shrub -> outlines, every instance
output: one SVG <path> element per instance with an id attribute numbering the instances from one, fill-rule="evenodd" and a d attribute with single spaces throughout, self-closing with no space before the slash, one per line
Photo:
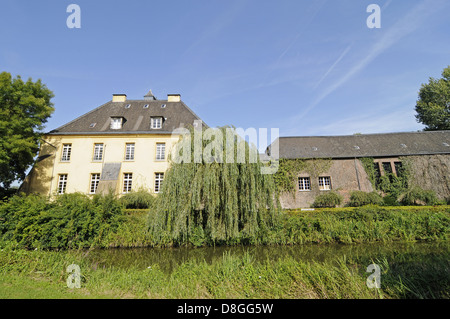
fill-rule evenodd
<path id="1" fill-rule="evenodd" d="M 124 195 L 120 198 L 120 201 L 126 209 L 145 209 L 150 208 L 153 204 L 155 200 L 155 197 L 145 189 L 140 189 L 137 191 L 133 191 L 128 193 Z"/>
<path id="2" fill-rule="evenodd" d="M 430 190 L 424 190 L 419 187 L 413 187 L 415 188 L 408 189 L 402 196 L 402 197 L 401 201 L 402 205 L 434 205 L 438 203 L 439 201 L 434 191 Z"/>
<path id="3" fill-rule="evenodd" d="M 387 196 L 383 197 L 383 201 L 385 206 L 399 206 L 400 204 L 395 196 L 391 195 L 385 195 Z"/>
<path id="4" fill-rule="evenodd" d="M 120 224 L 123 215 L 121 206 L 113 195 L 96 195 L 91 199 L 86 195 L 78 193 L 60 195 L 53 201 L 48 200 L 42 195 L 17 195 L 12 197 L 5 203 L 0 206 L 0 239 L 17 242 L 20 247 L 34 248 L 69 248 L 88 247 L 93 245 L 109 232 L 114 232 Z"/>
<path id="5" fill-rule="evenodd" d="M 382 196 L 375 192 L 353 191 L 351 194 L 350 199 L 350 203 L 349 201 L 348 206 L 354 207 L 358 207 L 371 204 L 374 205 L 383 205 L 384 203 Z"/>
<path id="6" fill-rule="evenodd" d="M 341 204 L 343 199 L 342 196 L 332 191 L 328 192 L 320 195 L 316 197 L 314 202 L 311 206 L 318 208 L 332 208 L 337 206 Z"/>

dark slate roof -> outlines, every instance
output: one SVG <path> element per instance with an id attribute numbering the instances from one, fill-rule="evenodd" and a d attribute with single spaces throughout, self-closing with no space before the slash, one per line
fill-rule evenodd
<path id="1" fill-rule="evenodd" d="M 143 100 L 128 100 L 124 102 L 114 102 L 110 101 L 102 105 L 66 124 L 47 133 L 52 135 L 89 134 L 140 134 L 144 133 L 149 134 L 171 134 L 176 128 L 183 127 L 187 127 L 193 124 L 195 120 L 202 120 L 183 102 L 169 102 L 166 100 L 147 99 Z M 110 129 L 111 117 L 123 117 L 122 129 Z M 163 117 L 162 129 L 152 129 L 150 125 L 151 121 L 151 117 Z M 145 109 L 144 105 L 149 105 Z M 130 107 L 126 108 L 127 104 Z M 207 124 L 203 123 L 204 127 Z"/>
<path id="2" fill-rule="evenodd" d="M 434 131 L 412 132 L 373 134 L 362 134 L 343 136 L 281 137 L 273 142 L 269 148 L 279 146 L 279 157 L 292 159 L 295 158 L 337 158 L 382 157 L 414 155 L 450 154 L 450 130 L 444 131 Z"/>

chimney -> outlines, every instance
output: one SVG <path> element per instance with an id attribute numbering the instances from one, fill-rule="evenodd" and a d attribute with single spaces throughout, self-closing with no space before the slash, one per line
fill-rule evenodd
<path id="1" fill-rule="evenodd" d="M 113 94 L 112 102 L 124 102 L 128 99 L 127 98 L 126 94 Z"/>
<path id="2" fill-rule="evenodd" d="M 179 94 L 169 94 L 167 95 L 168 97 L 168 102 L 180 102 L 181 100 L 181 95 Z"/>
<path id="3" fill-rule="evenodd" d="M 153 94 L 151 90 L 149 90 L 149 92 L 144 96 L 144 100 L 156 100 L 156 98 Z"/>

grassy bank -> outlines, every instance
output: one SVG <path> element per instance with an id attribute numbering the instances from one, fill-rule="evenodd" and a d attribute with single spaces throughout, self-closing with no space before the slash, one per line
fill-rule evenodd
<path id="1" fill-rule="evenodd" d="M 448 277 L 449 258 L 447 254 L 429 254 L 421 256 L 408 254 L 400 255 L 390 260 L 383 258 L 379 260 L 364 258 L 355 259 L 345 257 L 325 262 L 316 262 L 296 261 L 289 257 L 257 263 L 249 253 L 239 257 L 226 253 L 221 260 L 211 264 L 202 261 L 181 263 L 168 274 L 154 264 L 143 267 L 98 267 L 98 262 L 88 258 L 86 251 L 30 251 L 5 248 L 0 252 L 0 298 L 196 298 L 299 298 L 317 299 L 330 298 L 334 299 L 347 298 L 449 298 L 450 284 Z M 366 280 L 369 275 L 366 271 L 367 266 L 375 262 L 381 267 L 381 289 L 371 289 L 367 287 Z M 81 288 L 68 289 L 66 282 L 69 275 L 66 271 L 67 266 L 73 263 L 79 265 L 81 270 Z"/>
<path id="2" fill-rule="evenodd" d="M 140 247 L 175 246 L 169 234 L 158 234 L 158 239 L 153 238 L 148 228 L 152 221 L 153 212 L 146 210 L 127 210 L 120 206 L 114 198 L 110 197 L 89 198 L 78 193 L 60 197 L 54 203 L 40 197 L 14 198 L 11 202 L 0 204 L 0 245 L 13 244 L 20 248 L 61 249 L 87 247 Z M 281 212 L 271 226 L 260 227 L 257 232 L 250 235 L 243 231 L 229 241 L 219 242 L 212 242 L 206 232 L 201 229 L 191 234 L 182 245 L 194 246 L 250 244 L 255 245 L 276 245 L 314 243 L 356 243 L 402 241 L 449 241 L 450 217 L 450 206 L 409 207 L 399 206 L 394 207 L 370 206 L 341 208 L 317 209 L 313 211 L 290 210 Z"/>
<path id="3" fill-rule="evenodd" d="M 357 243 L 403 241 L 445 241 L 450 239 L 450 207 L 446 206 L 426 207 L 386 207 L 369 206 L 360 208 L 317 209 L 313 211 L 306 211 L 296 210 L 283 212 L 279 217 L 275 227 L 263 229 L 254 237 L 250 238 L 242 237 L 237 239 L 234 244 L 252 244 L 273 245 L 319 243 Z M 138 247 L 169 246 L 173 245 L 169 240 L 165 242 L 155 242 L 148 230 L 147 226 L 148 210 L 130 210 L 125 213 L 124 223 L 118 226 L 115 232 L 111 232 L 105 235 L 99 243 L 99 247 Z M 193 246 L 201 246 L 211 244 L 199 235 L 192 238 L 189 244 Z"/>
<path id="4" fill-rule="evenodd" d="M 288 211 L 280 218 L 281 222 L 270 233 L 274 237 L 273 241 L 281 244 L 316 243 L 348 243 L 404 241 L 416 241 L 449 240 L 450 231 L 450 206 L 424 207 L 382 207 L 369 205 L 364 207 L 352 208 L 320 209 L 313 211 Z"/>
<path id="5" fill-rule="evenodd" d="M 403 241 L 445 241 L 450 239 L 450 206 L 422 207 L 389 207 L 367 206 L 358 208 L 317 209 L 313 211 L 306 211 L 296 210 L 283 212 L 279 217 L 274 227 L 263 229 L 254 237 L 249 238 L 243 237 L 237 239 L 235 243 L 273 245 L 319 243 L 357 243 Z M 160 243 L 154 242 L 146 226 L 147 211 L 129 211 L 125 222 L 113 233 L 108 233 L 100 243 L 104 247 L 140 247 L 165 245 L 172 246 L 170 241 Z M 209 245 L 208 241 L 200 236 L 191 238 L 190 245 L 196 246 Z"/>

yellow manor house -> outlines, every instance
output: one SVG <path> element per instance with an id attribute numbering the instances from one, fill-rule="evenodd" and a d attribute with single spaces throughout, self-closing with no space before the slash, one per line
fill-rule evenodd
<path id="1" fill-rule="evenodd" d="M 181 99 L 180 94 L 167 94 L 167 100 L 157 100 L 150 90 L 142 100 L 128 100 L 126 94 L 113 94 L 112 100 L 60 127 L 47 133 L 43 136 L 37 161 L 21 186 L 21 191 L 28 193 L 39 193 L 50 196 L 60 194 L 78 192 L 92 194 L 112 191 L 116 194 L 121 194 L 142 188 L 158 194 L 168 166 L 168 153 L 180 137 L 172 133 L 175 129 L 192 125 L 200 119 Z"/>

